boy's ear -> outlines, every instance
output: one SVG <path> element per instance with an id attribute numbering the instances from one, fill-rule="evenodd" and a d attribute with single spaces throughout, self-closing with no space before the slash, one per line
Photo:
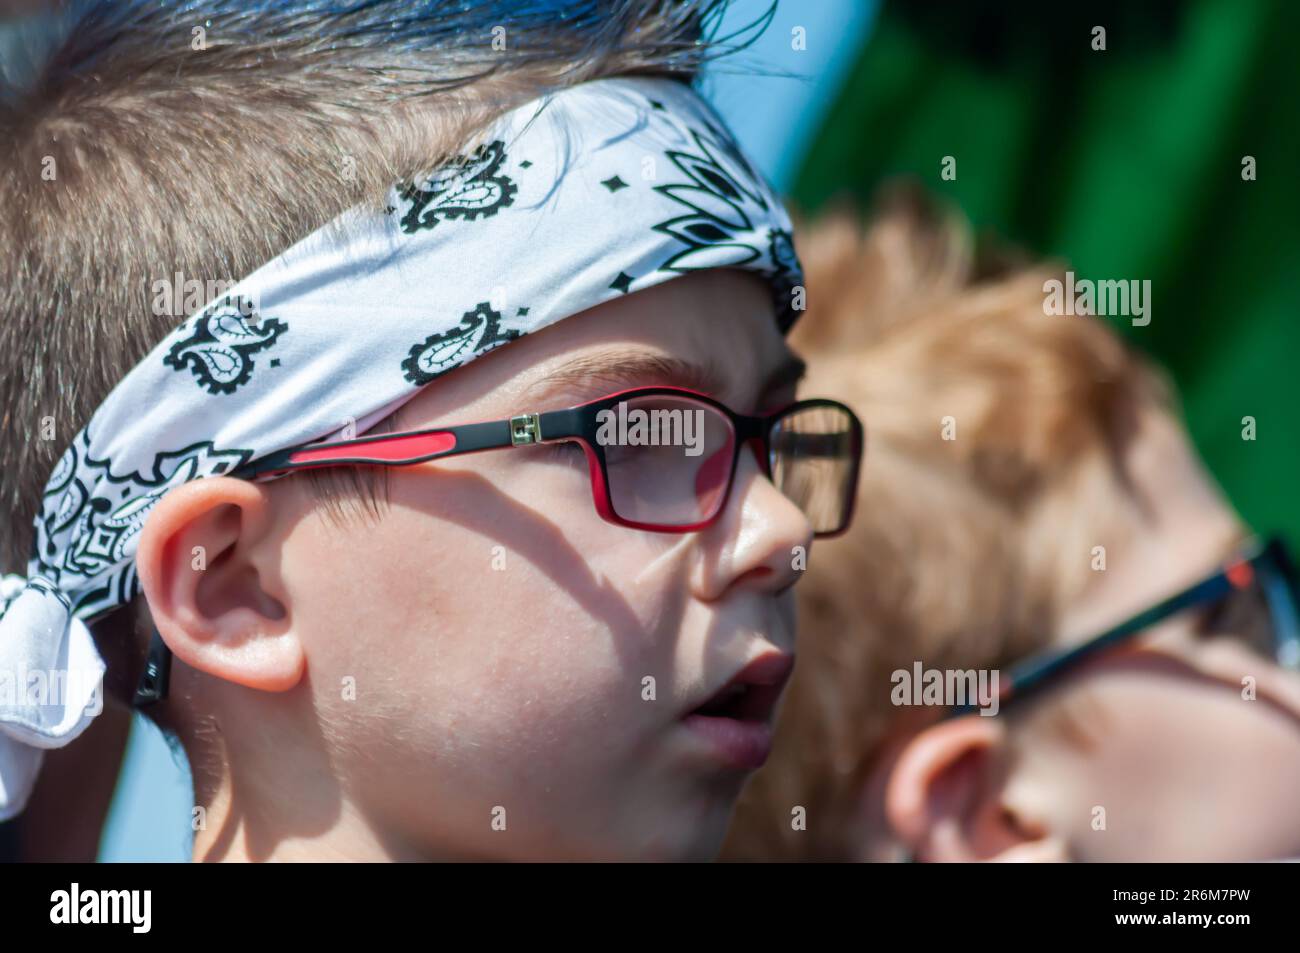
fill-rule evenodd
<path id="1" fill-rule="evenodd" d="M 305 666 L 304 649 L 292 626 L 288 600 L 278 574 L 280 548 L 266 487 L 219 475 L 188 482 L 169 490 L 153 507 L 142 530 L 136 560 L 137 569 L 155 626 L 174 655 L 192 668 L 224 680 L 264 691 L 287 691 L 301 680 Z"/>
<path id="2" fill-rule="evenodd" d="M 973 714 L 940 722 L 921 731 L 905 745 L 893 765 L 885 789 L 885 815 L 894 832 L 918 860 L 934 862 L 969 861 L 1063 861 L 1068 859 L 1065 841 L 1054 835 L 1028 802 L 1008 796 L 1009 768 L 1006 720 Z"/>

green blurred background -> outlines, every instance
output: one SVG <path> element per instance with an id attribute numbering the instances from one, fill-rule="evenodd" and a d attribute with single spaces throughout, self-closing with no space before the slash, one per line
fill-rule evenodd
<path id="1" fill-rule="evenodd" d="M 1292 391 L 1300 366 L 1300 95 L 1300 2 L 1193 0 L 1188 2 L 1096 3 L 1076 12 L 1052 3 L 884 3 L 790 190 L 798 207 L 811 212 L 846 191 L 865 209 L 882 180 L 908 174 L 961 208 L 979 230 L 1068 263 L 1081 279 L 1151 279 L 1151 324 L 1134 328 L 1128 318 L 1111 319 L 1132 343 L 1157 358 L 1175 376 L 1195 441 L 1241 514 L 1259 531 L 1283 529 L 1300 542 L 1300 507 L 1292 500 L 1300 452 Z M 956 180 L 939 177 L 943 156 L 956 158 Z M 1256 158 L 1256 181 L 1242 181 L 1244 156 Z M 1256 440 L 1242 440 L 1243 416 L 1256 419 Z M 1105 51 L 1093 50 L 1093 27 L 1105 27 Z"/>

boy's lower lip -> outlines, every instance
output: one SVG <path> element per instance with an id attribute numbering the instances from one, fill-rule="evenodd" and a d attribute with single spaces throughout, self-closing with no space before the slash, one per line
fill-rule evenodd
<path id="1" fill-rule="evenodd" d="M 773 743 L 773 729 L 765 722 L 691 713 L 681 719 L 687 728 L 710 744 L 716 754 L 731 767 L 746 771 L 756 770 L 764 764 L 770 755 Z"/>

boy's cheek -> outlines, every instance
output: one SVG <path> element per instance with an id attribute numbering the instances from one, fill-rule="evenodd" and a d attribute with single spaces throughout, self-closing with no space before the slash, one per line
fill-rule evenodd
<path id="1" fill-rule="evenodd" d="M 342 531 L 331 526 L 304 528 L 290 553 L 295 624 L 301 631 L 318 703 L 341 711 L 359 731 L 385 734 L 394 716 L 404 721 L 414 751 L 478 745 L 481 751 L 576 763 L 603 750 L 613 764 L 664 720 L 647 691 L 669 698 L 674 647 L 681 635 L 685 560 L 675 538 L 647 537 L 593 518 L 591 527 L 575 517 L 560 544 L 524 537 L 509 546 L 468 527 L 422 513 L 395 511 L 377 525 L 355 525 L 339 544 Z"/>
<path id="2" fill-rule="evenodd" d="M 1053 829 L 1067 831 L 1079 859 L 1096 861 L 1202 860 L 1211 857 L 1260 861 L 1300 850 L 1300 823 L 1271 830 L 1261 839 L 1250 818 L 1295 816 L 1284 804 L 1300 782 L 1300 771 L 1289 767 L 1300 763 L 1300 733 L 1268 707 L 1244 701 L 1231 688 L 1168 675 L 1111 672 L 1097 677 L 1077 716 L 1094 730 L 1067 744 L 1052 730 L 1032 735 L 1024 763 L 1037 766 L 1030 780 L 1047 791 Z M 1200 791 L 1206 796 L 1193 802 L 1182 796 L 1188 790 Z M 1263 762 L 1276 766 L 1263 776 L 1252 766 Z M 1139 840 L 1116 835 L 1123 831 L 1141 831 Z M 1242 747 L 1241 737 L 1256 738 L 1254 746 Z M 1187 838 L 1188 829 L 1202 832 L 1197 838 Z"/>
<path id="3" fill-rule="evenodd" d="M 664 679 L 672 642 L 642 634 L 634 606 L 608 606 L 595 599 L 586 607 L 564 590 L 538 582 L 535 599 L 503 599 L 495 588 L 472 577 L 463 581 L 455 608 L 447 605 L 453 590 L 438 588 L 433 573 L 424 586 L 416 585 L 385 614 L 349 614 L 348 603 L 334 605 L 335 612 L 308 624 L 308 670 L 319 687 L 334 686 L 321 701 L 350 707 L 364 715 L 370 697 L 377 713 L 400 714 L 413 737 L 428 729 L 426 743 L 437 744 L 441 733 L 453 728 L 461 739 L 501 753 L 550 749 L 553 756 L 562 756 L 565 748 L 617 742 L 621 733 L 634 731 L 652 714 L 641 698 L 644 677 L 652 674 Z M 338 694 L 350 685 L 355 686 L 351 700 Z"/>
<path id="4" fill-rule="evenodd" d="M 348 736 L 332 740 L 340 767 L 364 786 L 380 785 L 373 797 L 404 804 L 411 792 L 445 792 L 469 818 L 478 818 L 486 802 L 496 806 L 501 791 L 513 792 L 511 817 L 522 831 L 544 823 L 601 828 L 610 844 L 636 844 L 648 817 L 659 818 L 650 826 L 679 850 L 696 849 L 701 829 L 724 831 L 728 799 L 703 795 L 697 775 L 676 762 L 670 745 L 675 647 L 685 638 L 683 569 L 666 538 L 647 539 L 613 526 L 607 540 L 602 525 L 577 575 L 563 577 L 553 566 L 505 553 L 505 569 L 484 569 L 450 557 L 412 561 L 399 570 L 373 559 L 362 569 L 346 568 L 367 560 L 355 556 L 330 564 L 337 577 L 317 576 L 307 659 L 318 704 L 328 708 L 326 721 Z M 349 570 L 382 595 L 369 604 L 339 590 Z M 382 772 L 369 761 L 353 765 L 349 750 L 384 759 Z M 401 810 L 416 818 L 430 798 L 417 798 Z M 455 541 L 466 550 L 483 539 L 465 531 Z M 624 822 L 627 811 L 641 820 Z"/>

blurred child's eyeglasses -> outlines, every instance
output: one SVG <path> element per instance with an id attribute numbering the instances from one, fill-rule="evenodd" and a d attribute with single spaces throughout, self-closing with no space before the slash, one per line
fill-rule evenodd
<path id="1" fill-rule="evenodd" d="M 1107 631 L 1076 646 L 1039 653 L 1013 667 L 1000 681 L 998 697 L 1000 709 L 1054 684 L 1098 654 L 1120 646 L 1159 623 L 1185 610 L 1225 606 L 1229 597 L 1239 596 L 1261 600 L 1267 624 L 1242 626 L 1240 634 L 1253 651 L 1287 669 L 1300 671 L 1300 587 L 1294 562 L 1284 541 L 1275 537 L 1263 545 L 1253 543 L 1218 572 Z M 955 717 L 976 711 L 977 703 L 951 707 L 946 717 Z"/>
<path id="2" fill-rule="evenodd" d="M 295 471 L 330 466 L 408 466 L 475 452 L 573 441 L 585 454 L 595 507 L 602 519 L 621 526 L 662 533 L 685 533 L 704 529 L 716 521 L 729 500 L 742 447 L 752 446 L 765 476 L 805 514 L 817 538 L 842 534 L 851 521 L 864 442 L 863 425 L 845 404 L 825 399 L 799 400 L 771 414 L 753 416 L 738 413 L 708 396 L 685 388 L 660 386 L 625 390 L 568 409 L 520 414 L 503 420 L 295 446 L 267 455 L 229 474 L 242 479 L 268 478 Z M 169 656 L 159 634 L 155 631 L 135 704 L 145 704 L 165 697 Z"/>

